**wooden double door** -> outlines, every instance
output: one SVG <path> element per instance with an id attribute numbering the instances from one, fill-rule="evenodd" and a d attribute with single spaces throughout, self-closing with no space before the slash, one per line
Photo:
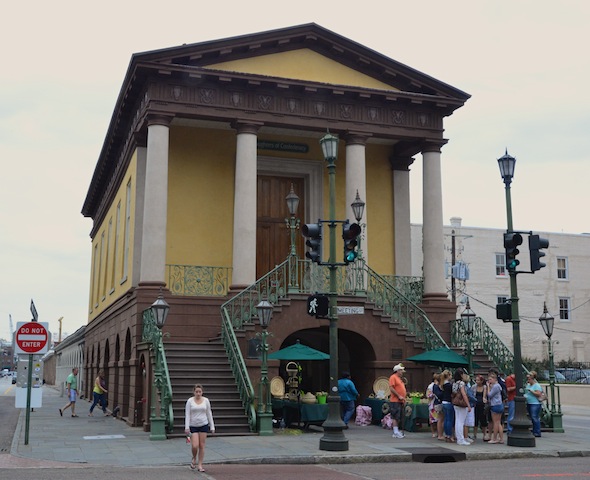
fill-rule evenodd
<path id="1" fill-rule="evenodd" d="M 286 259 L 290 252 L 290 232 L 286 224 L 285 219 L 290 217 L 285 197 L 289 194 L 292 184 L 295 193 L 299 196 L 300 201 L 296 216 L 303 225 L 305 216 L 305 183 L 303 178 L 259 175 L 257 179 L 257 229 L 256 276 L 260 278 Z M 304 241 L 299 228 L 296 232 L 295 237 L 297 252 L 300 257 L 304 251 Z"/>

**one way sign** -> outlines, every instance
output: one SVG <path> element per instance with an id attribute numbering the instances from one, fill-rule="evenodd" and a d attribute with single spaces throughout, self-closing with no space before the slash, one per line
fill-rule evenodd
<path id="1" fill-rule="evenodd" d="M 307 311 L 308 315 L 313 316 L 317 318 L 325 318 L 328 316 L 329 306 L 329 300 L 327 295 L 313 295 L 308 297 L 307 302 Z"/>

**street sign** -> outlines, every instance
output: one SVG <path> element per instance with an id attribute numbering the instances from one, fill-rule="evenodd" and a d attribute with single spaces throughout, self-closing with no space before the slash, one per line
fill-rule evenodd
<path id="1" fill-rule="evenodd" d="M 339 306 L 338 305 L 337 310 L 338 315 L 356 315 L 360 314 L 360 315 L 364 314 L 364 307 L 352 306 Z"/>
<path id="2" fill-rule="evenodd" d="M 15 335 L 16 343 L 16 354 L 36 354 L 47 353 L 48 349 L 49 337 L 46 323 L 32 322 L 19 324 Z"/>
<path id="3" fill-rule="evenodd" d="M 30 310 L 33 317 L 33 319 L 36 323 L 38 320 L 38 314 L 34 303 L 32 299 L 31 300 Z"/>

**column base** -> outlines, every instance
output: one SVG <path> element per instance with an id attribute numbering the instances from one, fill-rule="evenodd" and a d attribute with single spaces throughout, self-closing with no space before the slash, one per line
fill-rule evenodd
<path id="1" fill-rule="evenodd" d="M 551 413 L 551 423 L 552 431 L 555 433 L 564 433 L 565 431 L 563 427 L 562 419 L 562 415 L 561 413 L 553 412 L 555 413 Z"/>

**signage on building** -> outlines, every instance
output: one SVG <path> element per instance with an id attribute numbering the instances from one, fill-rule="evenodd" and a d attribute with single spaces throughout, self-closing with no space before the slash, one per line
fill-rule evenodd
<path id="1" fill-rule="evenodd" d="M 338 315 L 349 315 L 360 314 L 360 315 L 364 314 L 364 307 L 344 306 L 339 306 L 338 305 L 337 310 Z"/>
<path id="2" fill-rule="evenodd" d="M 309 146 L 306 144 L 287 142 L 282 142 L 262 140 L 257 140 L 257 149 L 262 150 L 268 150 L 283 151 L 299 153 L 307 153 L 309 150 Z"/>

